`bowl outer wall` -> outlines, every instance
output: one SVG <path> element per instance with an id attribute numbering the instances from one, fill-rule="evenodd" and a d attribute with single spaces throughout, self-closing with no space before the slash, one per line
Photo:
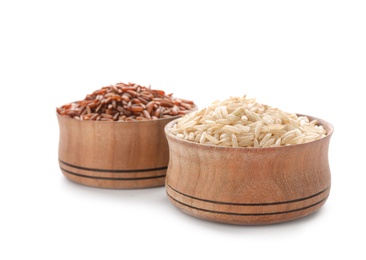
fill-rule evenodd
<path id="1" fill-rule="evenodd" d="M 309 116 L 310 120 L 316 119 L 327 130 L 327 136 L 319 140 L 303 144 L 280 147 L 258 148 L 242 148 L 222 147 L 199 144 L 180 139 L 171 134 L 168 130 L 176 123 L 176 119 L 166 125 L 165 130 L 169 145 L 170 159 L 167 174 L 166 185 L 183 194 L 194 198 L 222 203 L 254 204 L 279 203 L 287 201 L 297 200 L 311 196 L 330 188 L 331 178 L 328 157 L 328 151 L 330 139 L 333 133 L 333 126 L 324 120 Z"/>
<path id="2" fill-rule="evenodd" d="M 90 168 L 113 170 L 127 170 L 166 167 L 168 163 L 168 145 L 164 133 L 164 128 L 167 123 L 175 119 L 173 118 L 136 122 L 107 122 L 83 121 L 65 117 L 57 114 L 60 129 L 59 150 L 59 159 L 70 164 Z"/>

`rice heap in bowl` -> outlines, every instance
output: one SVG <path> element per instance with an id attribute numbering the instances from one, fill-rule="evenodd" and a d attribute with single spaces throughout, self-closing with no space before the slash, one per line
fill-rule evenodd
<path id="1" fill-rule="evenodd" d="M 249 99 L 244 96 L 242 97 L 232 97 L 223 101 L 216 101 L 207 107 L 186 115 L 178 119 L 176 123 L 169 131 L 178 137 L 189 141 L 209 145 L 232 147 L 274 147 L 301 144 L 317 140 L 326 136 L 326 130 L 315 120 L 310 121 L 308 117 L 285 112 L 264 104 L 257 103 L 255 99 Z"/>

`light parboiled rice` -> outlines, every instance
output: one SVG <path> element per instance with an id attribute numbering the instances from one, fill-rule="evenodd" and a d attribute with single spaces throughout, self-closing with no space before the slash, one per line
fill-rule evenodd
<path id="1" fill-rule="evenodd" d="M 230 147 L 268 147 L 283 146 L 299 144 L 310 142 L 325 137 L 326 133 L 325 129 L 315 120 L 310 121 L 308 117 L 285 112 L 267 105 L 257 103 L 255 99 L 249 99 L 245 96 L 241 97 L 232 97 L 223 101 L 216 101 L 209 106 L 186 115 L 178 119 L 176 124 L 169 131 L 178 137 L 186 140 L 203 144 Z"/>

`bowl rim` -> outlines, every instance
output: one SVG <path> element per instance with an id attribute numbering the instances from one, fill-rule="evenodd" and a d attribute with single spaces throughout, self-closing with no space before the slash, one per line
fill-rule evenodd
<path id="1" fill-rule="evenodd" d="M 195 111 L 198 110 L 198 107 L 195 103 L 193 109 L 189 110 L 185 110 L 188 112 L 184 114 L 179 114 L 175 116 L 172 116 L 165 118 L 152 119 L 144 120 L 124 121 L 105 121 L 85 120 L 80 120 L 76 119 L 66 116 L 61 115 L 57 112 L 57 108 L 55 112 L 58 118 L 62 118 L 66 120 L 74 120 L 77 122 L 90 122 L 107 124 L 108 123 L 115 123 L 113 124 L 120 123 L 144 123 L 155 122 L 168 121 L 178 119 L 183 116 L 190 113 Z"/>
<path id="2" fill-rule="evenodd" d="M 171 121 L 164 127 L 164 131 L 167 139 L 171 138 L 176 141 L 181 142 L 185 144 L 204 148 L 205 147 L 209 149 L 213 149 L 246 150 L 250 151 L 259 150 L 266 150 L 271 151 L 269 150 L 286 149 L 291 149 L 295 147 L 304 146 L 311 144 L 317 143 L 318 142 L 322 142 L 327 139 L 330 139 L 333 134 L 334 130 L 334 126 L 326 120 L 312 116 L 304 114 L 298 113 L 294 113 L 298 116 L 305 116 L 313 120 L 317 120 L 319 124 L 326 128 L 326 136 L 317 140 L 312 141 L 300 144 L 289 145 L 272 147 L 240 147 L 224 146 L 220 146 L 207 144 L 203 144 L 176 137 L 176 135 L 172 134 L 169 130 L 177 121 L 180 118 L 177 118 Z"/>
<path id="3" fill-rule="evenodd" d="M 76 119 L 66 116 L 60 115 L 56 110 L 56 114 L 58 118 L 62 118 L 64 120 L 72 120 L 77 122 L 86 123 L 92 123 L 113 124 L 117 124 L 136 123 L 145 123 L 158 122 L 172 120 L 178 119 L 183 115 L 172 116 L 167 118 L 163 118 L 144 120 L 125 121 L 104 121 L 86 120 L 80 120 Z"/>

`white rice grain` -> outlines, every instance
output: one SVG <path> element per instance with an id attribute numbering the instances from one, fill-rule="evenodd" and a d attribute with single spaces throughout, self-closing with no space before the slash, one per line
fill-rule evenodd
<path id="1" fill-rule="evenodd" d="M 306 116 L 298 116 L 294 114 L 285 112 L 267 105 L 258 103 L 253 99 L 247 99 L 245 95 L 244 97 L 232 97 L 226 100 L 213 102 L 210 106 L 185 115 L 178 119 L 176 124 L 169 131 L 178 137 L 193 142 L 210 145 L 215 145 L 229 147 L 262 147 L 283 146 L 299 144 L 317 140 L 326 136 L 326 130 L 315 120 L 310 121 Z"/>

